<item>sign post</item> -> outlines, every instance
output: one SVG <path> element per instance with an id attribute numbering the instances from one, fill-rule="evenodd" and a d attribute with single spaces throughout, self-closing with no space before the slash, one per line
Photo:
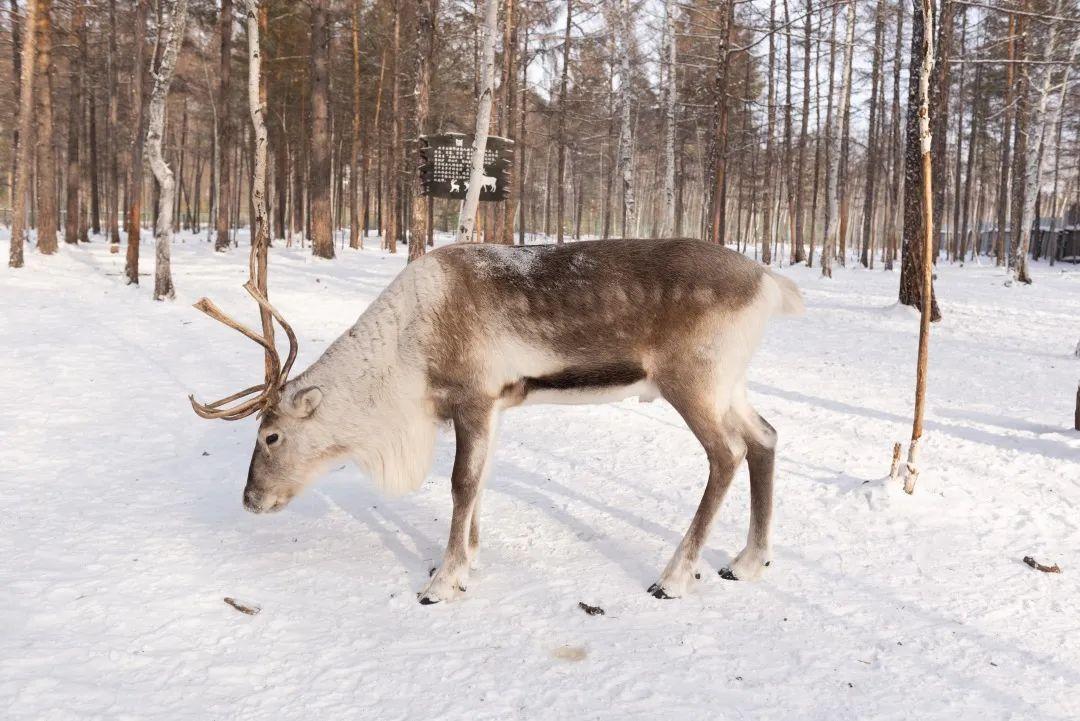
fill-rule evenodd
<path id="1" fill-rule="evenodd" d="M 418 139 L 421 164 L 419 168 L 423 194 L 431 197 L 464 200 L 468 191 L 469 186 L 473 139 L 472 134 L 446 133 L 446 134 L 422 136 Z M 514 158 L 514 141 L 503 137 L 488 135 L 480 200 L 489 202 L 506 200 L 510 190 L 510 173 Z"/>

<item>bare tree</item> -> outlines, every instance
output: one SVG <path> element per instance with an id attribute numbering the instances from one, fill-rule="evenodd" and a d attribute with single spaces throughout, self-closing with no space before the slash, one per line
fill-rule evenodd
<path id="1" fill-rule="evenodd" d="M 364 247 L 360 224 L 360 157 L 362 140 L 361 101 L 360 23 L 362 0 L 352 0 L 351 23 L 353 87 L 351 156 L 350 163 L 350 247 L 356 249 Z"/>
<path id="2" fill-rule="evenodd" d="M 839 236 L 843 232 L 842 224 L 837 216 L 838 207 L 842 194 L 846 196 L 846 190 L 840 187 L 840 179 L 842 152 L 833 153 L 826 196 L 826 227 L 821 259 L 822 276 L 832 277 L 832 263 Z M 850 101 L 855 22 L 855 0 L 848 0 L 846 15 L 846 30 L 843 75 L 840 91 L 841 98 L 840 107 L 832 119 L 832 126 L 828 131 L 830 139 L 838 137 L 843 119 L 847 113 Z"/>
<path id="3" fill-rule="evenodd" d="M 775 46 L 776 12 L 776 0 L 770 0 L 768 41 L 769 53 L 766 103 L 767 103 L 766 139 L 766 170 L 765 203 L 761 249 L 761 261 L 767 265 L 771 264 L 774 233 L 773 212 L 778 206 L 779 195 L 776 191 L 776 156 L 774 146 L 774 134 L 776 119 L 776 93 L 775 82 L 776 52 Z"/>
<path id="4" fill-rule="evenodd" d="M 497 18 L 498 0 L 485 0 L 481 42 L 480 85 L 471 164 L 470 178 L 467 193 L 460 213 L 456 242 L 467 242 L 471 239 L 484 175 L 484 161 L 491 115 L 494 85 L 494 42 L 497 31 Z"/>
<path id="5" fill-rule="evenodd" d="M 564 197 L 565 189 L 564 184 L 566 145 L 566 122 L 569 60 L 570 56 L 570 42 L 573 13 L 573 0 L 567 0 L 566 7 L 566 23 L 563 37 L 561 75 L 558 98 L 557 172 L 555 193 L 556 197 L 556 244 L 562 244 L 564 237 Z M 546 196 L 550 199 L 550 184 L 545 182 Z M 548 214 L 545 210 L 545 233 L 548 233 L 547 222 Z"/>
<path id="6" fill-rule="evenodd" d="M 231 73 L 233 18 L 233 0 L 222 0 L 219 21 L 220 64 L 218 70 L 218 97 L 216 102 L 218 122 L 218 138 L 217 142 L 219 167 L 217 171 L 216 228 L 215 250 L 222 252 L 230 248 L 230 214 L 228 210 L 231 204 L 232 190 L 232 176 L 229 165 L 233 147 L 233 125 L 228 102 L 231 89 Z"/>
<path id="7" fill-rule="evenodd" d="M 39 0 L 28 0 L 25 29 L 22 37 L 20 79 L 20 95 L 18 115 L 19 139 L 15 169 L 14 194 L 12 200 L 13 210 L 9 256 L 9 267 L 20 268 L 24 266 L 24 245 L 26 241 L 27 217 L 26 204 L 30 191 L 32 156 L 32 142 L 34 111 L 33 103 L 34 87 L 34 71 L 36 48 L 36 37 L 35 26 Z"/>
<path id="8" fill-rule="evenodd" d="M 312 254 L 324 258 L 333 258 L 335 254 L 332 231 L 330 190 L 331 180 L 329 99 L 329 60 L 330 28 L 328 16 L 329 0 L 311 0 L 311 19 L 310 98 L 311 108 L 310 129 L 310 217 Z"/>
<path id="9" fill-rule="evenodd" d="M 663 204 L 660 237 L 666 237 L 674 233 L 675 221 L 675 181 L 676 173 L 675 150 L 677 92 L 677 46 L 675 30 L 674 0 L 665 0 L 664 50 L 667 73 L 665 89 L 664 140 L 664 177 Z"/>
<path id="10" fill-rule="evenodd" d="M 884 50 L 883 36 L 884 32 L 884 0 L 877 0 L 874 21 L 874 44 L 871 75 L 871 88 L 866 158 L 866 179 L 860 262 L 865 267 L 872 267 L 873 261 L 872 241 L 876 182 L 879 172 L 877 165 L 878 139 L 876 135 L 877 128 L 878 96 Z"/>
<path id="11" fill-rule="evenodd" d="M 920 0 L 914 6 L 911 73 L 916 85 L 909 93 L 909 99 L 917 99 L 918 109 L 908 105 L 909 127 L 906 152 L 909 165 L 908 182 L 914 181 L 910 168 L 912 159 L 917 153 L 921 160 L 921 209 L 911 197 L 905 210 L 905 226 L 912 206 L 921 211 L 922 230 L 921 257 L 921 310 L 913 428 L 905 468 L 904 491 L 912 494 L 919 475 L 918 460 L 925 406 L 929 334 L 932 314 L 931 304 L 924 301 L 932 296 L 932 271 L 934 218 L 933 209 L 933 182 L 930 92 L 930 81 L 935 60 L 934 47 L 934 11 L 933 0 Z M 910 126 L 913 113 L 917 111 L 917 136 L 913 137 Z M 914 256 L 914 243 L 910 243 L 907 255 Z"/>
<path id="12" fill-rule="evenodd" d="M 1051 20 L 1043 63 L 1034 65 L 1028 71 L 1031 75 L 1029 85 L 1038 95 L 1030 107 L 1030 114 L 1026 125 L 1030 134 L 1027 146 L 1025 180 L 1026 184 L 1019 228 L 1020 233 L 1013 261 L 1014 274 L 1017 281 L 1030 284 L 1031 278 L 1028 266 L 1029 240 L 1032 230 L 1036 200 L 1040 186 L 1043 151 L 1047 134 L 1057 123 L 1060 104 L 1047 108 L 1052 91 L 1053 61 L 1059 30 L 1059 21 Z M 1080 51 L 1080 32 L 1070 47 L 1068 60 L 1064 67 L 1062 85 L 1067 87 L 1069 70 Z M 1054 15 L 1061 16 L 1064 6 L 1060 0 L 1056 4 Z"/>
<path id="13" fill-rule="evenodd" d="M 634 143 L 631 121 L 631 106 L 633 98 L 630 57 L 631 47 L 633 43 L 633 30 L 631 8 L 629 0 L 621 0 L 619 51 L 620 100 L 619 171 L 622 181 L 623 213 L 622 231 L 624 236 L 633 235 L 636 216 L 636 203 L 633 184 L 633 159 Z"/>
<path id="14" fill-rule="evenodd" d="M 176 296 L 171 275 L 170 252 L 175 185 L 174 175 L 162 153 L 167 98 L 185 32 L 188 0 L 159 0 L 162 26 L 161 31 L 164 50 L 157 66 L 152 72 L 154 81 L 148 109 L 148 125 L 146 142 L 149 165 L 160 187 L 155 230 L 155 280 L 153 296 L 155 300 L 171 299 Z"/>
<path id="15" fill-rule="evenodd" d="M 69 62 L 69 121 L 67 145 L 66 202 L 64 230 L 64 241 L 69 244 L 76 244 L 79 240 L 81 206 L 80 201 L 81 187 L 80 150 L 81 120 L 83 103 L 81 74 L 85 69 L 85 65 L 72 58 Z M 73 0 L 71 20 L 71 34 L 80 39 L 80 45 L 85 35 L 85 0 Z"/>
<path id="16" fill-rule="evenodd" d="M 109 31 L 107 65 L 108 116 L 106 142 L 106 152 L 109 159 L 107 171 L 108 179 L 106 222 L 110 239 L 110 253 L 117 254 L 121 243 L 120 224 L 119 217 L 122 186 L 120 176 L 119 104 L 118 73 L 117 69 L 118 57 L 116 6 L 116 0 L 109 0 Z"/>
<path id="17" fill-rule="evenodd" d="M 391 50 L 391 66 L 390 71 L 391 81 L 390 144 L 389 161 L 387 165 L 388 207 L 386 229 L 383 238 L 383 246 L 392 253 L 396 253 L 398 240 L 402 231 L 400 159 L 401 149 L 400 84 L 399 62 L 401 26 L 401 0 L 393 0 L 393 26 Z"/>
<path id="18" fill-rule="evenodd" d="M 56 201 L 56 155 L 54 151 L 54 123 L 52 97 L 56 70 L 52 54 L 53 47 L 52 38 L 53 29 L 51 21 L 52 0 L 36 0 L 39 4 L 36 15 L 37 33 L 37 59 L 39 86 L 37 94 L 37 188 L 36 192 L 37 242 L 39 253 L 52 254 L 57 251 L 57 239 L 58 217 Z"/>
<path id="19" fill-rule="evenodd" d="M 416 35 L 416 96 L 415 125 L 418 133 L 422 135 L 428 132 L 428 120 L 430 105 L 431 75 L 434 61 L 435 41 L 435 21 L 438 11 L 438 0 L 421 0 L 417 6 Z M 408 244 L 408 255 L 410 262 L 424 254 L 428 230 L 428 205 L 423 195 L 420 181 L 417 177 L 414 188 L 410 229 Z"/>
<path id="20" fill-rule="evenodd" d="M 128 191 L 126 227 L 127 235 L 127 248 L 125 264 L 125 272 L 128 284 L 139 284 L 138 274 L 141 226 L 141 211 L 143 176 L 143 74 L 145 47 L 145 35 L 147 16 L 149 9 L 149 0 L 137 0 L 135 10 L 134 32 L 135 36 L 135 48 L 133 56 L 133 76 L 131 84 L 130 153 L 128 164 Z"/>

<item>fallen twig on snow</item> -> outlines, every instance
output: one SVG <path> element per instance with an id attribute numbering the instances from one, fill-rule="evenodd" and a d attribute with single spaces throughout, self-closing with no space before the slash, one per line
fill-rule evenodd
<path id="1" fill-rule="evenodd" d="M 585 613 L 591 616 L 600 615 L 605 615 L 605 611 L 601 607 L 589 605 L 584 602 L 579 602 L 578 605 Z"/>
<path id="2" fill-rule="evenodd" d="M 258 614 L 262 609 L 258 606 L 254 605 L 250 606 L 240 602 L 233 598 L 229 597 L 226 597 L 222 600 L 227 604 L 242 613 L 253 616 Z"/>
<path id="3" fill-rule="evenodd" d="M 1038 562 L 1032 556 L 1025 556 L 1022 561 L 1030 567 L 1039 571 L 1046 573 L 1053 573 L 1060 574 L 1061 572 L 1059 565 L 1055 564 L 1051 566 L 1044 565 Z"/>

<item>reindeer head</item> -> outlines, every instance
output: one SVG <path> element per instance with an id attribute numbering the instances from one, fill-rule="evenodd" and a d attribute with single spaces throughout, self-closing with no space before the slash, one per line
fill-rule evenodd
<path id="1" fill-rule="evenodd" d="M 265 350 L 265 382 L 208 404 L 201 404 L 189 395 L 193 409 L 199 416 L 209 419 L 238 420 L 259 412 L 261 421 L 242 500 L 246 509 L 256 513 L 272 512 L 282 509 L 301 490 L 313 480 L 326 462 L 337 455 L 331 427 L 319 418 L 318 410 L 324 394 L 318 386 L 286 382 L 297 352 L 297 339 L 290 326 L 250 280 L 244 288 L 260 306 L 263 330 L 261 335 L 228 317 L 208 299 L 202 298 L 195 304 L 196 308 L 259 344 Z M 274 343 L 272 319 L 279 323 L 289 338 L 289 353 L 283 366 Z"/>

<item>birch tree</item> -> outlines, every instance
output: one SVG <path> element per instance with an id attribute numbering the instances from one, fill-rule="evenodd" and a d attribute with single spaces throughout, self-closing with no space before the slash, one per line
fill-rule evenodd
<path id="1" fill-rule="evenodd" d="M 170 253 L 175 186 L 174 176 L 162 153 L 167 98 L 185 32 L 188 0 L 160 0 L 163 52 L 157 68 L 152 70 L 153 84 L 148 111 L 148 125 L 146 143 L 149 165 L 160 187 L 155 232 L 155 280 L 153 296 L 155 300 L 173 299 L 176 295 L 171 276 Z"/>
<path id="2" fill-rule="evenodd" d="M 254 214 L 252 233 L 251 264 L 252 281 L 264 297 L 268 297 L 267 280 L 268 271 L 267 267 L 270 231 L 266 200 L 267 190 L 267 157 L 268 135 L 265 121 L 266 109 L 265 87 L 262 82 L 262 55 L 260 43 L 260 26 L 266 23 L 266 5 L 258 0 L 244 0 L 248 46 L 248 105 L 254 136 L 254 154 L 252 186 L 252 199 Z M 274 335 L 271 313 L 267 308 L 260 306 L 261 327 L 264 335 L 272 346 Z M 265 360 L 267 371 L 272 370 L 272 355 L 267 351 Z"/>
<path id="3" fill-rule="evenodd" d="M 27 4 L 25 29 L 22 38 L 20 78 L 20 96 L 18 116 L 19 139 L 15 169 L 14 195 L 12 199 L 13 210 L 9 256 L 9 267 L 20 268 L 24 266 L 24 245 L 26 241 L 27 219 L 26 204 L 30 191 L 32 156 L 32 142 L 34 111 L 33 103 L 34 85 L 34 62 L 36 50 L 36 34 L 35 30 L 37 7 L 37 0 L 29 0 Z"/>
<path id="4" fill-rule="evenodd" d="M 491 116 L 494 87 L 494 43 L 497 30 L 497 16 L 498 0 L 485 0 L 483 24 L 481 28 L 481 58 L 479 78 L 480 84 L 471 163 L 471 168 L 466 197 L 462 205 L 457 230 L 456 242 L 468 242 L 472 236 L 484 172 L 484 161 Z"/>
<path id="5" fill-rule="evenodd" d="M 1031 75 L 1029 86 L 1036 89 L 1037 97 L 1035 102 L 1031 104 L 1027 128 L 1031 135 L 1027 144 L 1025 181 L 1027 185 L 1024 195 L 1019 228 L 1019 241 L 1016 246 L 1013 264 L 1014 276 L 1017 281 L 1027 284 L 1032 283 L 1028 266 L 1029 241 L 1033 224 L 1035 204 L 1040 185 L 1044 143 L 1048 130 L 1056 126 L 1060 105 L 1056 105 L 1048 110 L 1048 102 L 1053 90 L 1052 85 L 1053 68 L 1052 61 L 1056 46 L 1060 21 L 1052 20 L 1050 26 L 1043 63 L 1034 65 L 1029 71 Z M 1080 34 L 1077 35 L 1070 47 L 1068 60 L 1064 67 L 1062 84 L 1067 87 L 1070 68 L 1080 50 Z M 1054 15 L 1060 16 L 1063 9 L 1063 2 L 1056 3 Z"/>
<path id="6" fill-rule="evenodd" d="M 660 237 L 667 237 L 673 233 L 675 225 L 675 153 L 677 86 L 677 46 L 675 32 L 674 0 L 665 0 L 665 31 L 664 42 L 666 53 L 665 59 L 667 70 L 665 91 L 664 182 L 662 218 Z"/>
<path id="7" fill-rule="evenodd" d="M 633 143 L 631 119 L 631 105 L 633 98 L 630 68 L 630 53 L 633 37 L 631 9 L 629 0 L 621 0 L 619 52 L 620 100 L 619 173 L 622 179 L 623 199 L 623 219 L 622 230 L 623 238 L 634 231 L 636 205 L 633 184 Z"/>
<path id="8" fill-rule="evenodd" d="M 561 73 L 558 100 L 559 113 L 557 130 L 558 141 L 557 175 L 555 192 L 556 198 L 556 244 L 562 244 L 564 231 L 564 202 L 565 188 L 564 184 L 566 143 L 566 112 L 570 50 L 570 41 L 573 13 L 573 0 L 567 0 L 566 9 L 566 21 L 563 39 Z M 550 184 L 545 182 L 545 214 L 544 233 L 548 235 L 548 216 L 547 208 L 550 198 Z"/>
<path id="9" fill-rule="evenodd" d="M 842 153 L 838 150 L 832 154 L 828 185 L 826 192 L 826 209 L 825 238 L 822 250 L 821 262 L 822 276 L 832 278 L 832 264 L 841 225 L 837 216 L 840 195 L 846 191 L 839 187 L 840 165 Z M 855 23 L 855 0 L 849 0 L 847 4 L 846 22 L 845 48 L 840 108 L 833 116 L 827 132 L 830 139 L 838 138 L 843 117 L 846 115 L 850 101 L 850 95 Z"/>
<path id="10" fill-rule="evenodd" d="M 911 61 L 909 71 L 909 81 L 904 158 L 903 235 L 899 303 L 916 307 L 921 311 L 926 304 L 930 306 L 931 320 L 940 320 L 940 313 L 934 295 L 932 283 L 927 287 L 923 282 L 923 269 L 921 265 L 924 242 L 933 245 L 933 230 L 924 227 L 925 206 L 932 198 L 927 199 L 920 186 L 921 181 L 920 168 L 923 153 L 929 156 L 930 126 L 923 129 L 922 125 L 927 122 L 923 110 L 924 104 L 929 115 L 929 96 L 922 98 L 923 83 L 929 83 L 927 63 L 933 65 L 934 57 L 932 53 L 927 57 L 926 43 L 933 50 L 932 32 L 934 24 L 932 0 L 915 0 L 912 22 Z M 922 143 L 925 138 L 927 144 L 924 149 Z"/>

